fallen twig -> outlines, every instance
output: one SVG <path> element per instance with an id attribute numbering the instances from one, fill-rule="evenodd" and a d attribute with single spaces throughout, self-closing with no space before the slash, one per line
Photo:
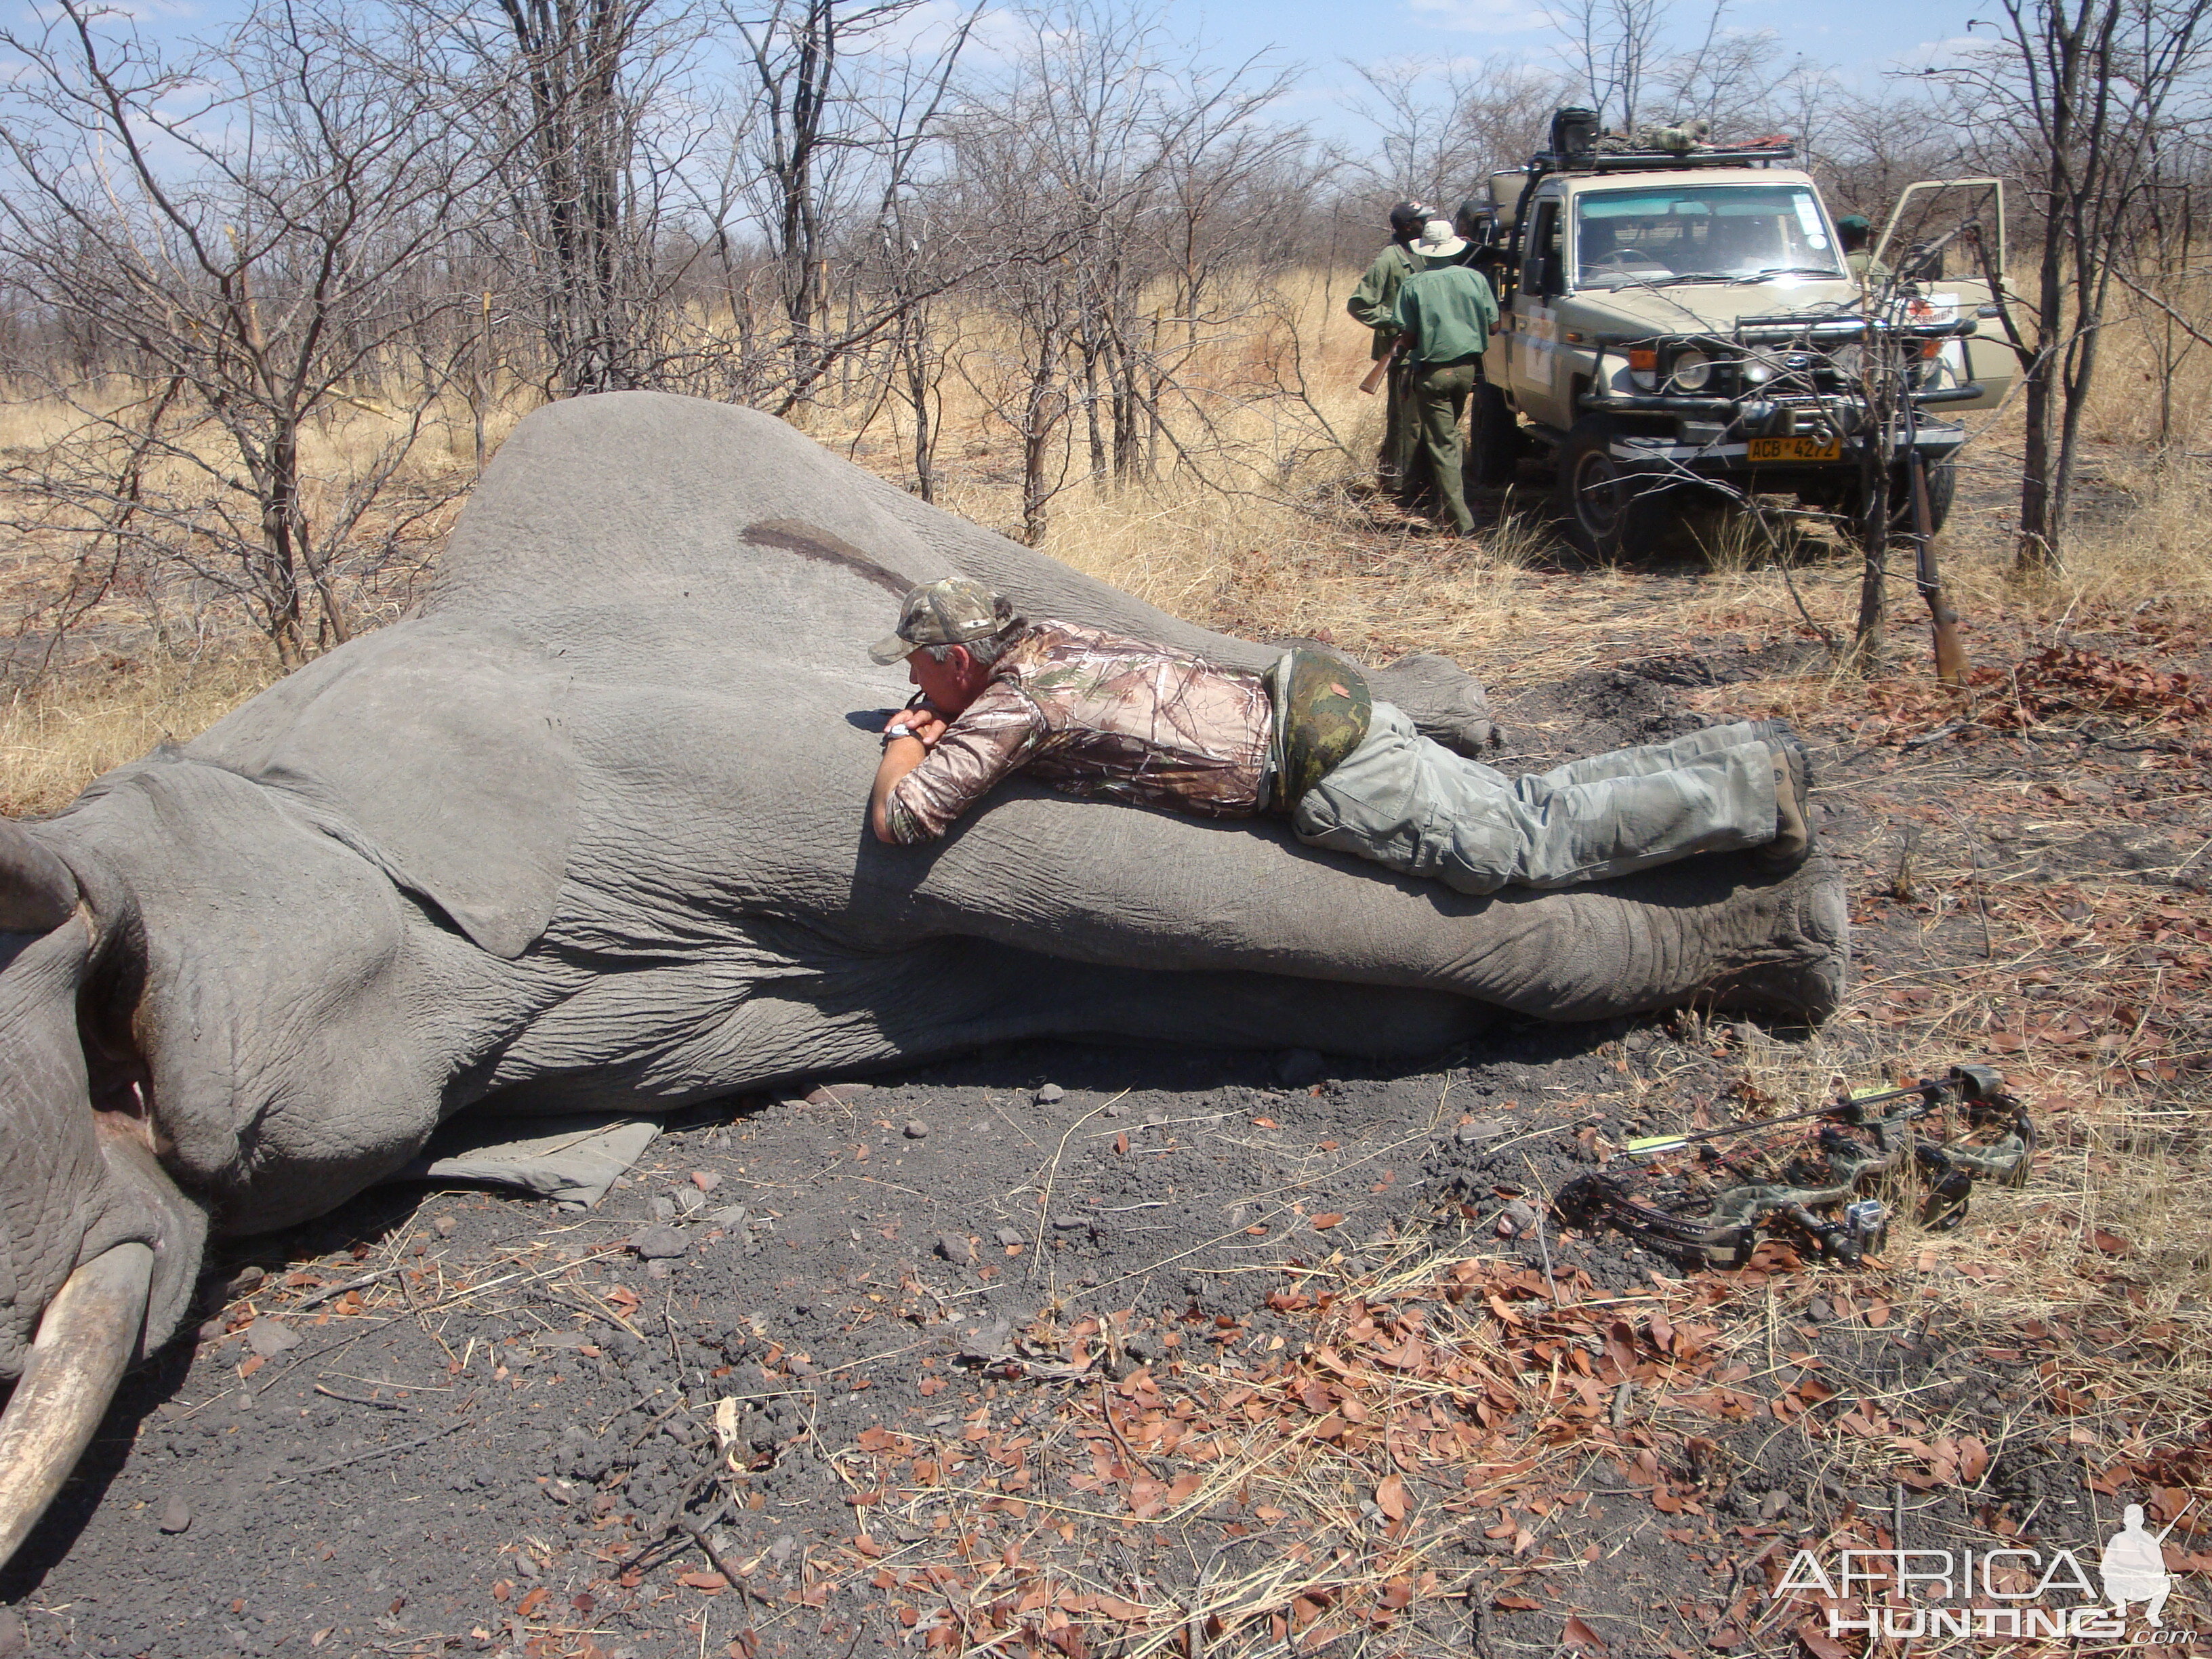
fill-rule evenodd
<path id="1" fill-rule="evenodd" d="M 359 1395 L 336 1389 L 319 1382 L 313 1385 L 313 1391 L 345 1402 L 390 1410 L 410 1411 L 414 1408 L 402 1402 Z"/>
<path id="2" fill-rule="evenodd" d="M 416 1449 L 431 1443 L 470 1425 L 472 1419 L 463 1419 L 448 1425 L 413 1440 L 369 1449 L 301 1470 L 277 1476 L 277 1484 L 299 1480 L 372 1462 L 381 1457 Z"/>

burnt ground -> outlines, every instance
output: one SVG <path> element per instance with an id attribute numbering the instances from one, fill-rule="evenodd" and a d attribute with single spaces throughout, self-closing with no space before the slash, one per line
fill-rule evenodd
<path id="1" fill-rule="evenodd" d="M 2201 1484 L 2202 1393 L 2127 1394 L 2186 1346 L 2174 1324 L 2100 1328 L 2097 1307 L 2145 1307 L 2150 1245 L 2090 1227 L 2100 1100 L 2185 1102 L 2200 1080 L 2211 940 L 2203 714 L 2181 673 L 2204 646 L 2152 613 L 2073 640 L 2084 661 L 2015 677 L 1966 727 L 1934 693 L 1898 682 L 1805 719 L 1823 763 L 1824 830 L 1850 883 L 1860 991 L 1819 1042 L 1689 1018 L 1569 1029 L 1515 1022 L 1425 1064 L 1389 1069 L 1318 1054 L 1031 1045 L 686 1116 L 592 1212 L 469 1189 L 384 1188 L 306 1229 L 228 1247 L 210 1273 L 204 1325 L 127 1382 L 82 1470 L 1 1583 L 0 1654 L 681 1656 L 926 1651 L 1195 1653 L 1850 1653 L 1767 1589 L 1796 1547 L 2100 1545 L 2126 1500 L 2171 1522 Z M 1543 1199 L 1638 1133 L 1813 1103 L 1827 1077 L 1978 1057 L 2008 1067 L 2047 1128 L 2029 1190 L 1985 1200 L 1959 1234 L 1900 1237 L 1858 1269 L 1820 1268 L 1783 1239 L 1740 1273 L 1698 1272 L 1542 1218 Z M 1501 700 L 1508 752 L 1534 760 L 1667 736 L 1725 713 L 1762 714 L 1814 647 L 1802 640 L 1658 641 L 1644 655 Z M 2104 661 L 2168 674 L 2087 710 L 2063 700 Z M 2166 1623 L 2201 1621 L 2204 1603 L 2185 1577 Z M 2011 1298 L 1986 1318 L 1960 1287 Z"/>

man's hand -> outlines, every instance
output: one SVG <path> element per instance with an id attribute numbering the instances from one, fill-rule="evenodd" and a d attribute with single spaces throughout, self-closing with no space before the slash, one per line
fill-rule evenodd
<path id="1" fill-rule="evenodd" d="M 886 724 L 886 732 L 893 726 L 903 726 L 909 735 L 887 738 L 871 793 L 868 814 L 871 829 L 879 842 L 893 842 L 886 811 L 887 798 L 899 781 L 922 763 L 946 730 L 948 722 L 935 710 L 920 700 L 895 714 Z"/>
<path id="2" fill-rule="evenodd" d="M 893 726 L 902 726 L 927 749 L 934 746 L 947 728 L 947 722 L 933 710 L 925 705 L 918 704 L 898 711 L 886 724 L 886 732 Z"/>

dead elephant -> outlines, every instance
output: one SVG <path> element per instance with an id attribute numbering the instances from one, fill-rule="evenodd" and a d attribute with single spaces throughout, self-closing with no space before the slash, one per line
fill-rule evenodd
<path id="1" fill-rule="evenodd" d="M 1497 1010 L 1578 1021 L 1700 1000 L 1805 1022 L 1834 1008 L 1847 959 L 1840 884 L 1824 858 L 1774 882 L 1739 855 L 1698 858 L 1597 889 L 1471 898 L 1297 845 L 1277 824 L 1222 823 L 1007 787 L 933 848 L 881 847 L 862 822 L 882 714 L 904 688 L 864 653 L 909 583 L 958 573 L 989 581 L 1030 609 L 1264 666 L 1271 651 L 1192 628 L 872 478 L 765 415 L 651 393 L 563 402 L 529 417 L 487 471 L 420 613 L 316 660 L 193 741 L 111 772 L 54 819 L 0 828 L 0 1100 L 8 1138 L 0 1217 L 0 1375 L 24 1374 L 0 1431 L 0 1558 L 15 1549 L 86 1443 L 125 1363 L 168 1340 L 187 1306 L 205 1235 L 277 1229 L 326 1210 L 404 1164 L 451 1114 L 632 1103 L 656 1107 L 1030 1036 L 1094 1034 L 1413 1055 L 1462 1039 Z M 1489 726 L 1479 688 L 1437 658 L 1380 670 L 1376 689 L 1445 740 L 1479 741 Z"/>

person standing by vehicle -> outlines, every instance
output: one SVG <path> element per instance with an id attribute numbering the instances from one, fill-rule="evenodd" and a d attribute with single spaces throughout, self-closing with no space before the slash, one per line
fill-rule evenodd
<path id="1" fill-rule="evenodd" d="M 1395 204 L 1389 213 L 1392 241 L 1376 256 L 1346 306 L 1352 319 L 1372 331 L 1370 362 L 1380 362 L 1390 356 L 1398 337 L 1393 317 L 1400 284 L 1423 267 L 1408 250 L 1435 210 L 1419 201 L 1406 200 Z M 1378 455 L 1377 485 L 1385 493 L 1400 494 L 1407 488 L 1417 432 L 1410 411 L 1410 374 L 1402 358 L 1391 365 L 1385 386 L 1385 433 Z"/>
<path id="2" fill-rule="evenodd" d="M 1836 228 L 1847 268 L 1854 280 L 1863 289 L 1873 285 L 1891 276 L 1890 267 L 1875 259 L 1869 246 L 1871 232 L 1870 222 L 1863 216 L 1854 213 L 1843 216 L 1836 221 Z"/>
<path id="3" fill-rule="evenodd" d="M 1413 410 L 1421 445 L 1455 531 L 1464 537 L 1474 527 L 1465 496 L 1461 422 L 1468 400 L 1482 373 L 1481 359 L 1500 312 L 1488 281 L 1462 260 L 1468 246 L 1446 220 L 1431 220 L 1411 249 L 1425 267 L 1400 285 L 1394 316 L 1395 331 L 1407 340 L 1403 357 L 1410 370 Z"/>

